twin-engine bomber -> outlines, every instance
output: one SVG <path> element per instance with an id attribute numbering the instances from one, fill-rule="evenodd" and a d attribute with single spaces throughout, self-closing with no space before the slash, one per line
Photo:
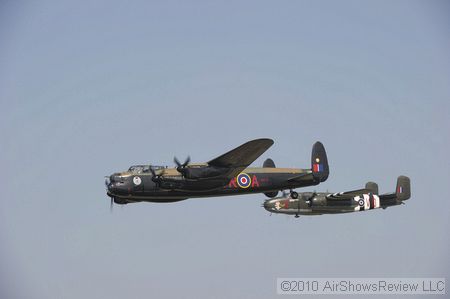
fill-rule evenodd
<path id="1" fill-rule="evenodd" d="M 262 193 L 271 198 L 277 196 L 278 192 L 284 190 L 290 190 L 291 198 L 298 198 L 298 193 L 292 190 L 299 187 L 312 186 L 325 181 L 330 173 L 325 149 L 321 142 L 316 142 L 313 146 L 311 160 L 311 168 L 306 169 L 292 168 L 276 168 L 272 159 L 266 159 L 262 167 L 247 167 L 275 143 L 270 139 L 263 138 L 250 141 L 232 150 L 205 163 L 190 163 L 189 157 L 182 163 L 175 157 L 176 168 L 169 168 L 165 166 L 143 165 L 131 166 L 127 171 L 114 174 L 106 178 L 107 195 L 111 198 L 111 208 L 113 203 L 122 204 L 137 202 L 174 202 L 196 197 L 206 197 L 234 195 L 256 193 Z"/>
<path id="2" fill-rule="evenodd" d="M 411 195 L 410 186 L 410 179 L 405 176 L 399 176 L 397 180 L 396 192 L 378 195 L 378 185 L 373 182 L 368 182 L 364 189 L 350 191 L 330 194 L 322 192 L 318 193 L 314 192 L 301 192 L 297 198 L 293 198 L 289 195 L 285 194 L 281 197 L 266 200 L 263 205 L 266 210 L 272 213 L 278 213 L 298 216 L 301 215 L 316 215 L 329 214 L 346 213 L 360 211 L 365 211 L 380 208 L 386 209 L 388 207 L 404 204 L 404 201 L 409 199 Z"/>

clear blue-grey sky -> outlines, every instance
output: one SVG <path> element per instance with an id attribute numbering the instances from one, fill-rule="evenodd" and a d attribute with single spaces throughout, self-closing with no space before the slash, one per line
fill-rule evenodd
<path id="1" fill-rule="evenodd" d="M 449 201 L 450 101 L 450 6 L 448 1 L 41 1 L 2 1 L 0 5 L 0 164 L 1 168 L 0 249 L 0 298 L 276 298 L 275 278 L 284 277 L 448 277 L 450 272 Z M 281 167 L 308 167 L 312 143 L 320 139 L 328 150 L 331 172 L 328 181 L 314 188 L 319 191 L 342 191 L 362 187 L 369 179 L 379 183 L 381 193 L 393 191 L 398 174 L 411 176 L 413 197 L 404 206 L 355 214 L 294 218 L 281 215 L 269 215 L 261 206 L 264 195 L 193 199 L 173 204 L 132 204 L 109 211 L 109 200 L 104 191 L 103 176 L 138 163 L 171 164 L 174 154 L 182 159 L 189 153 L 193 160 L 202 163 L 248 140 L 260 137 L 272 137 L 276 144 L 254 163 L 259 166 L 269 156 Z"/>

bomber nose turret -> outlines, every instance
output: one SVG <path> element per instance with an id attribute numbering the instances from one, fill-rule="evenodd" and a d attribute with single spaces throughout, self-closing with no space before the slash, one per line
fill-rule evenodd
<path id="1" fill-rule="evenodd" d="M 116 173 L 111 175 L 108 177 L 107 175 L 105 178 L 105 184 L 107 191 L 107 193 L 115 193 L 120 190 L 119 186 L 121 185 L 121 180 L 120 175 L 119 175 Z"/>
<path id="2" fill-rule="evenodd" d="M 107 192 L 109 196 L 127 195 L 129 194 L 132 187 L 132 183 L 129 176 L 124 176 L 118 173 L 116 173 L 105 179 L 106 189 L 107 187 Z"/>
<path id="3" fill-rule="evenodd" d="M 110 182 L 112 183 L 116 182 L 120 180 L 120 173 L 116 173 L 112 174 L 109 178 Z"/>

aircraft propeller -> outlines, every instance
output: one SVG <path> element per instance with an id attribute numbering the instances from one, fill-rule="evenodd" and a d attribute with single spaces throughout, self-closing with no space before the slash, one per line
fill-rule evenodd
<path id="1" fill-rule="evenodd" d="M 188 164 L 190 161 L 190 156 L 188 156 L 185 161 L 184 163 L 180 163 L 180 162 L 175 156 L 174 158 L 174 162 L 177 166 L 176 170 L 184 176 L 185 176 L 185 169 Z"/>
<path id="2" fill-rule="evenodd" d="M 164 170 L 161 174 L 157 175 L 155 171 L 151 166 L 150 168 L 150 172 L 152 173 L 152 177 L 151 180 L 156 183 L 159 184 L 161 181 L 163 174 Z"/>
<path id="3" fill-rule="evenodd" d="M 105 176 L 105 185 L 108 190 L 108 186 L 110 183 L 110 178 L 107 176 Z"/>
<path id="4" fill-rule="evenodd" d="M 110 177 L 106 176 L 105 177 L 105 186 L 108 192 L 108 188 L 111 182 L 110 179 Z M 111 200 L 110 205 L 110 211 L 112 214 L 113 210 L 113 206 L 114 200 L 113 196 L 110 196 Z"/>

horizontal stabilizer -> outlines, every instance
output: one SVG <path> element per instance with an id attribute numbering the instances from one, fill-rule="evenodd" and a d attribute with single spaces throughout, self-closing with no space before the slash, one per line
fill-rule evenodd
<path id="1" fill-rule="evenodd" d="M 309 175 L 309 174 L 305 172 L 306 173 L 304 173 L 297 175 L 294 176 L 286 180 L 289 182 L 294 182 L 298 180 L 302 180 L 303 178 L 304 177 Z"/>
<path id="2" fill-rule="evenodd" d="M 404 176 L 399 176 L 397 180 L 396 190 L 392 193 L 388 193 L 380 195 L 380 199 L 385 202 L 390 202 L 392 203 L 396 202 L 397 204 L 405 200 L 409 199 L 411 195 L 410 184 L 410 180 L 408 177 Z"/>

